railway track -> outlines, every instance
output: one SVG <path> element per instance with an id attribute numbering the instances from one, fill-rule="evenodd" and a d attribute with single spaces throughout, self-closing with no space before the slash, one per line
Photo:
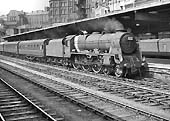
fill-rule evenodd
<path id="1" fill-rule="evenodd" d="M 64 98 L 62 98 L 62 96 L 57 94 L 53 91 L 52 91 L 45 86 L 44 86 L 26 78 L 24 78 L 20 75 L 16 75 L 15 73 L 12 73 L 6 69 L 0 67 L 0 76 L 4 79 L 11 85 L 12 85 L 25 95 L 28 95 L 39 101 L 41 105 L 44 105 L 45 105 L 46 111 L 48 107 L 48 109 L 47 113 L 49 114 L 53 114 L 53 117 L 57 117 L 57 119 L 63 119 L 64 116 L 64 121 L 86 121 L 88 120 L 107 121 L 107 119 L 105 119 L 99 115 L 97 115 L 94 113 L 88 110 L 84 109 L 84 107 L 80 107 L 80 106 L 73 103 L 71 101 Z M 2 74 L 6 73 L 5 74 L 5 75 Z M 41 107 L 43 106 L 39 106 Z"/>
<path id="2" fill-rule="evenodd" d="M 27 61 L 20 60 L 13 58 L 15 60 L 12 60 L 16 63 L 27 67 L 30 68 L 36 69 L 37 71 L 48 72 L 52 74 L 54 73 L 56 75 L 63 78 L 64 74 L 71 77 L 72 76 L 78 78 L 79 76 L 79 79 L 86 78 L 84 79 L 89 78 L 89 79 L 94 78 L 94 79 L 97 78 L 97 79 L 99 78 L 103 80 L 110 81 L 112 82 L 113 81 L 125 83 L 129 84 L 133 86 L 137 86 L 142 88 L 143 87 L 151 88 L 156 90 L 159 91 L 161 90 L 165 92 L 170 92 L 170 83 L 169 81 L 165 81 L 166 79 L 165 80 L 152 78 L 137 79 L 133 79 L 119 78 L 113 76 L 102 74 L 97 74 L 97 75 L 93 73 L 89 72 L 85 72 L 81 70 L 70 69 L 70 71 L 69 72 L 67 68 L 65 69 L 64 69 L 60 67 L 54 67 L 47 65 L 36 63 L 37 64 Z M 11 58 L 9 58 L 8 61 L 11 61 Z M 38 66 L 38 67 L 35 66 L 39 65 Z"/>
<path id="3" fill-rule="evenodd" d="M 77 85 L 72 84 L 72 86 L 68 86 L 68 82 L 63 81 L 65 80 L 54 81 L 54 77 L 49 76 L 45 74 L 39 74 L 42 76 L 44 75 L 44 78 L 47 78 L 42 80 L 39 83 L 50 86 L 50 88 L 57 89 L 57 93 L 61 93 L 63 97 L 66 97 L 72 100 L 72 101 L 84 106 L 85 107 L 93 110 L 109 118 L 119 120 L 133 120 L 133 121 L 137 120 L 137 121 L 141 119 L 149 121 L 150 120 L 169 120 L 168 115 L 167 116 L 162 113 L 163 112 L 158 111 L 157 113 L 143 110 L 139 110 L 137 105 L 135 108 L 132 106 L 128 106 L 128 100 L 124 100 L 127 101 L 126 104 L 120 103 L 113 101 L 111 97 L 109 98 L 104 94 L 108 94 L 111 96 L 115 95 L 119 97 L 123 97 L 129 100 L 133 100 L 132 99 L 139 103 L 141 100 L 141 103 L 146 103 L 150 105 L 148 106 L 156 106 L 161 104 L 158 101 L 154 102 L 154 104 L 149 101 L 151 100 L 147 98 L 155 95 L 150 92 L 148 92 L 142 88 L 140 89 L 135 89 L 138 87 L 130 87 L 129 85 L 123 86 L 118 83 L 115 84 L 110 81 L 109 83 L 104 80 L 95 79 L 91 78 L 90 83 L 87 78 L 86 76 L 86 80 L 73 78 L 77 76 L 74 75 L 74 77 L 69 76 L 65 77 L 75 83 L 82 84 L 84 84 L 80 87 L 76 87 Z M 162 95 L 158 94 L 156 99 L 160 99 Z M 48 71 L 50 74 L 54 75 L 57 74 L 53 72 L 49 72 L 49 69 Z M 98 96 L 95 95 L 99 92 L 97 91 L 103 92 L 101 96 L 101 92 Z M 160 105 L 164 105 L 167 109 L 168 104 L 166 103 L 167 104 L 162 104 Z M 145 105 L 144 108 L 150 110 L 150 107 L 148 109 Z M 32 73 L 38 73 L 40 72 L 34 71 Z M 63 84 L 59 83 L 61 82 L 66 82 Z M 157 109 L 155 108 L 151 108 L 151 110 Z M 43 68 L 41 67 L 40 67 L 42 72 Z M 85 88 L 86 87 L 91 88 L 89 89 Z M 93 89 L 92 88 L 96 90 L 96 91 L 90 89 Z M 73 91 L 75 90 L 79 92 L 77 92 Z M 67 75 L 69 74 L 64 73 Z M 165 99 L 168 100 L 168 98 Z M 159 110 L 158 107 L 157 110 Z M 35 70 L 35 65 L 34 68 Z M 48 72 L 43 72 L 46 73 Z M 148 95 L 147 97 L 145 96 Z"/>
<path id="4" fill-rule="evenodd" d="M 43 110 L 42 107 L 37 106 L 37 101 L 33 99 L 31 100 L 29 99 L 14 88 L 2 79 L 0 79 L 0 115 L 0 119 L 3 121 L 21 121 L 19 120 L 26 121 L 32 121 L 34 120 L 39 121 L 37 120 L 46 121 L 62 121 L 63 119 L 64 118 L 60 118 L 56 119 L 54 118 L 49 114 L 45 112 L 46 109 Z"/>
<path id="5" fill-rule="evenodd" d="M 84 79 L 86 83 L 88 79 L 89 81 L 95 84 L 91 84 L 94 85 L 98 83 L 99 86 L 101 81 L 102 84 L 112 83 L 115 84 L 119 84 L 125 86 L 137 87 L 143 89 L 141 88 L 147 89 L 152 91 L 156 91 L 160 93 L 164 93 L 169 95 L 170 93 L 170 82 L 158 79 L 153 78 L 135 79 L 128 79 L 124 78 L 122 79 L 111 76 L 101 74 L 95 75 L 88 72 L 85 73 L 87 74 L 81 72 L 69 71 L 67 69 L 55 68 L 52 67 L 47 65 L 38 64 L 27 62 L 26 63 L 21 61 L 22 62 L 15 61 L 15 63 L 17 63 L 21 65 L 35 70 L 41 72 L 48 74 L 54 75 L 58 77 L 62 77 L 70 80 L 70 79 L 74 81 L 79 79 L 80 83 L 81 84 Z M 96 81 L 97 79 L 97 83 Z M 124 84 L 126 85 L 123 85 Z"/>

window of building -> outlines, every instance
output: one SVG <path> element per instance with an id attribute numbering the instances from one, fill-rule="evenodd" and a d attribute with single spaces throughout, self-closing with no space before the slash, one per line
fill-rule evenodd
<path id="1" fill-rule="evenodd" d="M 59 14 L 59 9 L 58 8 L 54 11 L 56 11 L 56 15 Z"/>
<path id="2" fill-rule="evenodd" d="M 65 22 L 65 18 L 63 16 L 62 20 L 63 24 Z"/>
<path id="3" fill-rule="evenodd" d="M 52 16 L 52 11 L 51 9 L 49 15 Z"/>
<path id="4" fill-rule="evenodd" d="M 53 6 L 53 3 L 50 3 L 50 8 L 54 7 Z"/>
<path id="5" fill-rule="evenodd" d="M 64 14 L 67 14 L 67 9 L 64 9 Z"/>
<path id="6" fill-rule="evenodd" d="M 68 22 L 67 18 L 65 18 L 65 22 Z"/>
<path id="7" fill-rule="evenodd" d="M 55 22 L 59 23 L 60 21 L 58 17 L 56 17 L 55 20 Z"/>
<path id="8" fill-rule="evenodd" d="M 72 0 L 69 0 L 68 6 L 72 6 Z"/>
<path id="9" fill-rule="evenodd" d="M 61 14 L 66 14 L 66 9 L 61 9 Z"/>
<path id="10" fill-rule="evenodd" d="M 62 7 L 67 6 L 67 2 L 60 2 L 60 3 Z"/>
<path id="11" fill-rule="evenodd" d="M 61 6 L 64 6 L 64 4 L 65 3 L 61 2 Z"/>
<path id="12" fill-rule="evenodd" d="M 55 7 L 59 7 L 59 1 L 56 1 L 55 3 Z"/>
<path id="13" fill-rule="evenodd" d="M 73 9 L 71 8 L 69 8 L 69 13 L 73 13 Z"/>
<path id="14" fill-rule="evenodd" d="M 61 10 L 61 14 L 65 13 L 64 12 L 62 8 Z"/>

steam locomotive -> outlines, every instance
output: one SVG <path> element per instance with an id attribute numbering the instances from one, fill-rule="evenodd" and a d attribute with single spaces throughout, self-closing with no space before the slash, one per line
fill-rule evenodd
<path id="1" fill-rule="evenodd" d="M 32 60 L 44 61 L 50 63 L 60 64 L 64 65 L 71 66 L 76 69 L 82 69 L 85 71 L 92 71 L 96 73 L 103 73 L 107 74 L 114 73 L 117 77 L 121 77 L 134 74 L 141 71 L 141 69 L 147 67 L 147 63 L 142 58 L 141 51 L 140 51 L 138 43 L 133 34 L 126 32 L 122 32 L 120 31 L 115 33 L 99 33 L 95 32 L 91 34 L 75 35 L 70 35 L 63 38 L 57 39 L 45 39 L 11 42 L 0 43 L 0 52 L 8 54 L 18 55 L 18 56 Z"/>

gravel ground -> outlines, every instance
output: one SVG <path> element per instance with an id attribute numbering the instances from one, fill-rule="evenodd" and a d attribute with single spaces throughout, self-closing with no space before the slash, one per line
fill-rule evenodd
<path id="1" fill-rule="evenodd" d="M 8 83 L 12 84 L 13 85 L 17 88 L 19 88 L 22 92 L 26 92 L 33 96 L 34 97 L 38 100 L 43 104 L 44 104 L 49 107 L 49 108 L 53 110 L 58 114 L 63 115 L 65 117 L 65 121 L 106 121 L 106 120 L 95 114 L 80 107 L 65 100 L 55 96 L 56 97 L 52 97 L 44 93 L 35 86 L 27 82 L 26 82 L 22 79 L 16 76 L 5 71 L 0 68 L 0 77 L 8 81 Z"/>

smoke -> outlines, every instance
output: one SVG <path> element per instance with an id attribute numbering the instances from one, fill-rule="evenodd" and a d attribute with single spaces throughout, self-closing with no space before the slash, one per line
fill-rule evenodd
<path id="1" fill-rule="evenodd" d="M 123 24 L 119 22 L 119 21 L 114 18 L 108 20 L 107 21 L 104 26 L 104 31 L 107 32 L 115 32 L 119 30 L 124 30 L 124 28 Z"/>
<path id="2" fill-rule="evenodd" d="M 91 29 L 95 31 L 100 31 L 111 32 L 115 32 L 119 30 L 125 30 L 123 24 L 118 21 L 118 20 L 114 18 L 110 19 L 110 18 L 107 19 L 103 18 L 105 19 L 100 19 L 97 21 L 94 20 L 93 22 L 89 23 L 88 24 L 88 29 Z M 86 26 L 87 28 L 87 25 Z"/>

